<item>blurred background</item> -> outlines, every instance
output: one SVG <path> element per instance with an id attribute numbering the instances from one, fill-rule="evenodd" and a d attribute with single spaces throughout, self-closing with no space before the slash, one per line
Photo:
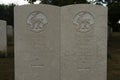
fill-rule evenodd
<path id="1" fill-rule="evenodd" d="M 68 5 L 73 4 L 85 4 L 100 5 L 106 7 L 108 7 L 108 54 L 108 61 L 107 80 L 120 80 L 120 0 L 0 0 L 0 20 L 4 20 L 7 21 L 7 30 L 11 30 L 10 33 L 8 31 L 7 36 L 7 55 L 3 54 L 2 55 L 0 50 L 0 80 L 14 80 L 14 33 L 14 6 L 18 5 L 22 5 L 39 4 L 48 4 L 60 6 Z"/>

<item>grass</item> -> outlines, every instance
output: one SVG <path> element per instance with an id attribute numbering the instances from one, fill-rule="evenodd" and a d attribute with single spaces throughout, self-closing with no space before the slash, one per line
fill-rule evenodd
<path id="1" fill-rule="evenodd" d="M 14 49 L 13 44 L 9 45 L 8 46 L 7 53 L 8 51 L 7 55 L 8 53 L 8 57 L 5 58 L 5 56 L 0 56 L 3 58 L 0 58 L 0 80 L 14 80 L 14 57 L 13 59 L 14 55 Z"/>
<path id="2" fill-rule="evenodd" d="M 0 58 L 5 58 L 5 53 L 6 55 L 5 51 L 0 51 Z"/>
<path id="3" fill-rule="evenodd" d="M 13 61 L 14 63 L 13 58 L 0 58 L 0 80 L 14 80 L 14 70 Z"/>
<path id="4" fill-rule="evenodd" d="M 108 58 L 108 80 L 120 80 L 120 33 L 115 32 L 115 33 L 112 34 L 110 39 L 108 49 L 108 53 L 110 54 L 111 58 Z"/>

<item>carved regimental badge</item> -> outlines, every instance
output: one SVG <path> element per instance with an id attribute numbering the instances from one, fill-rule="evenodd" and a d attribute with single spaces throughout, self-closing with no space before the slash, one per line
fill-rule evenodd
<path id="1" fill-rule="evenodd" d="M 30 27 L 31 30 L 35 32 L 40 32 L 44 30 L 45 30 L 46 26 L 47 22 L 48 24 L 47 18 L 45 14 L 39 11 L 35 11 L 33 12 L 29 15 L 27 19 L 27 23 Z"/>
<path id="2" fill-rule="evenodd" d="M 80 11 L 82 12 L 77 13 L 74 18 L 73 21 L 73 22 L 76 26 L 77 31 L 84 32 L 85 32 L 89 31 L 92 27 L 92 26 L 94 23 L 94 18 L 92 14 L 88 12 L 84 11 Z"/>

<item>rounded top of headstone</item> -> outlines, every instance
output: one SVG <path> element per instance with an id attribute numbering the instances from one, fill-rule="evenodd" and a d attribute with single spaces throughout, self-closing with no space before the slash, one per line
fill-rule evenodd
<path id="1" fill-rule="evenodd" d="M 104 9 L 108 8 L 100 5 L 98 5 L 86 4 L 74 4 L 70 5 L 66 5 L 61 7 L 77 7 L 81 6 L 86 7 L 91 7 L 102 8 L 106 8 Z"/>
<path id="2" fill-rule="evenodd" d="M 6 21 L 4 20 L 0 20 L 0 22 L 2 22 L 6 23 Z"/>
<path id="3" fill-rule="evenodd" d="M 36 7 L 40 6 L 43 7 L 41 6 L 46 7 L 44 6 L 53 7 L 72 7 L 77 6 L 75 7 L 79 6 L 81 6 L 88 7 L 86 6 L 90 7 L 103 8 L 108 8 L 100 5 L 85 4 L 73 4 L 62 6 L 53 5 L 47 4 L 29 4 L 31 5 L 26 4 L 28 5 L 23 5 L 15 6 L 15 8 L 20 7 Z"/>
<path id="4" fill-rule="evenodd" d="M 6 25 L 8 23 L 4 20 L 0 20 L 0 27 L 2 25 Z"/>
<path id="5" fill-rule="evenodd" d="M 12 25 L 7 25 L 7 28 L 12 28 Z"/>
<path id="6" fill-rule="evenodd" d="M 30 7 L 37 7 L 35 8 L 40 7 L 58 7 L 60 6 L 46 4 L 32 4 L 28 5 L 24 5 L 18 6 L 13 7 L 16 9 L 16 8 L 20 8 L 27 7 L 25 8 Z"/>

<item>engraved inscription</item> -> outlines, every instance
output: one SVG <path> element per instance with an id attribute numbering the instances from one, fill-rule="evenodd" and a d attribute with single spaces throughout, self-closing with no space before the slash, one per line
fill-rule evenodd
<path id="1" fill-rule="evenodd" d="M 90 68 L 78 68 L 78 71 L 86 71 L 90 70 Z"/>
<path id="2" fill-rule="evenodd" d="M 94 23 L 94 18 L 92 14 L 88 12 L 84 11 L 80 11 L 82 12 L 77 13 L 74 18 L 73 21 L 73 22 L 77 27 L 76 26 L 77 31 L 84 32 L 85 32 L 89 31 L 92 27 L 92 26 Z"/>
<path id="3" fill-rule="evenodd" d="M 44 64 L 40 64 L 42 65 L 30 65 L 34 68 L 43 68 L 44 66 Z"/>
<path id="4" fill-rule="evenodd" d="M 92 57 L 90 56 L 80 56 L 78 57 L 79 61 L 78 59 L 79 62 L 76 64 L 78 64 L 77 69 L 78 71 L 89 70 L 90 70 L 92 66 L 92 61 L 91 63 Z"/>
<path id="5" fill-rule="evenodd" d="M 44 68 L 45 66 L 43 62 L 41 61 L 40 57 L 36 56 L 38 57 L 34 57 L 31 61 L 31 67 L 34 68 Z"/>
<path id="6" fill-rule="evenodd" d="M 30 14 L 27 19 L 27 23 L 30 27 L 31 30 L 35 32 L 40 32 L 44 30 L 45 30 L 46 26 L 47 22 L 48 24 L 47 18 L 45 14 L 39 11 L 35 11 L 31 13 Z"/>

